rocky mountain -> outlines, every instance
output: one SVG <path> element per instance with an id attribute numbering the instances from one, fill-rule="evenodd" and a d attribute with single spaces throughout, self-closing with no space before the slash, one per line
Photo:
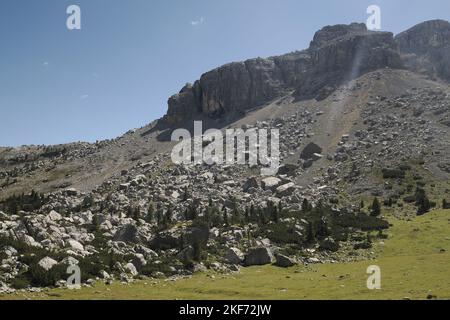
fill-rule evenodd
<path id="1" fill-rule="evenodd" d="M 347 25 L 328 26 L 317 32 L 308 49 L 286 55 L 264 59 L 260 58 L 228 64 L 206 73 L 192 85 L 188 84 L 178 94 L 171 97 L 168 103 L 169 107 L 165 119 L 170 125 L 178 124 L 183 120 L 190 119 L 197 114 L 202 114 L 213 117 L 242 115 L 247 111 L 264 104 L 282 95 L 291 90 L 295 90 L 295 96 L 299 98 L 323 97 L 333 87 L 343 82 L 357 77 L 367 72 L 386 67 L 400 68 L 402 64 L 397 46 L 392 33 L 368 31 L 365 24 L 354 24 Z"/>
<path id="2" fill-rule="evenodd" d="M 450 79 L 450 23 L 442 20 L 435 20 L 422 23 L 396 36 L 395 40 L 398 44 L 403 57 L 404 62 L 407 67 L 412 70 L 448 80 Z"/>
<path id="3" fill-rule="evenodd" d="M 54 146 L 28 146 L 0 149 L 0 291 L 10 292 L 16 289 L 57 285 L 66 286 L 66 266 L 74 264 L 81 266 L 83 283 L 120 281 L 127 282 L 137 277 L 184 277 L 207 268 L 222 272 L 238 272 L 240 267 L 273 263 L 284 268 L 299 263 L 338 262 L 371 258 L 372 231 L 383 237 L 383 231 L 390 226 L 383 218 L 386 213 L 405 220 L 446 204 L 442 200 L 450 198 L 450 89 L 446 80 L 446 44 L 450 39 L 447 22 L 431 20 L 394 37 L 392 33 L 368 31 L 363 24 L 328 26 L 317 32 L 308 49 L 277 57 L 261 58 L 226 65 L 205 74 L 194 84 L 185 86 L 180 93 L 170 98 L 168 113 L 164 118 L 112 140 Z M 280 129 L 280 168 L 276 175 L 269 177 L 261 176 L 257 167 L 245 165 L 175 165 L 170 158 L 173 143 L 161 138 L 169 136 L 173 129 L 192 123 L 193 119 L 204 119 L 217 128 Z"/>

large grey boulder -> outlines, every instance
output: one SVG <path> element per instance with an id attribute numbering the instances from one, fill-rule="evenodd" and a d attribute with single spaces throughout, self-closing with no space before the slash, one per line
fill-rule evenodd
<path id="1" fill-rule="evenodd" d="M 138 272 L 136 268 L 133 263 L 127 263 L 124 267 L 125 272 L 133 276 L 133 277 L 138 275 Z"/>
<path id="2" fill-rule="evenodd" d="M 240 249 L 232 247 L 234 248 L 231 248 L 227 249 L 225 256 L 225 261 L 230 264 L 234 264 L 238 265 L 242 263 L 244 259 L 244 255 Z"/>
<path id="3" fill-rule="evenodd" d="M 321 154 L 322 152 L 322 148 L 316 144 L 312 142 L 311 142 L 303 149 L 300 155 L 300 158 L 304 160 L 314 159 L 314 154 Z"/>
<path id="4" fill-rule="evenodd" d="M 291 182 L 277 187 L 276 192 L 277 196 L 282 197 L 288 196 L 292 194 L 295 189 L 295 183 Z"/>
<path id="5" fill-rule="evenodd" d="M 149 247 L 154 250 L 165 250 L 172 249 L 180 247 L 182 239 L 181 234 L 173 232 L 170 230 L 165 232 L 161 232 L 154 237 L 154 238 L 150 240 Z"/>
<path id="6" fill-rule="evenodd" d="M 114 234 L 113 241 L 123 242 L 128 243 L 139 243 L 141 240 L 139 233 L 139 232 L 136 226 L 131 224 L 126 224 L 118 229 L 116 233 Z"/>
<path id="7" fill-rule="evenodd" d="M 263 179 L 261 183 L 264 190 L 273 190 L 279 186 L 281 182 L 281 179 L 274 177 L 269 177 L 264 179 Z"/>
<path id="8" fill-rule="evenodd" d="M 246 192 L 250 189 L 253 188 L 258 188 L 259 186 L 258 180 L 254 177 L 251 177 L 247 179 L 243 186 L 243 191 Z"/>
<path id="9" fill-rule="evenodd" d="M 79 242 L 75 240 L 71 239 L 70 238 L 67 242 L 70 248 L 75 251 L 84 251 L 84 246 Z"/>
<path id="10" fill-rule="evenodd" d="M 150 240 L 149 247 L 154 250 L 165 250 L 177 248 L 181 246 L 193 245 L 197 243 L 202 245 L 206 244 L 208 240 L 210 235 L 209 228 L 206 226 L 201 227 L 196 225 L 195 227 L 183 228 L 173 228 L 173 229 L 158 233 L 154 238 Z"/>
<path id="11" fill-rule="evenodd" d="M 284 164 L 281 166 L 280 167 L 278 171 L 278 174 L 283 175 L 294 175 L 296 171 L 299 167 L 298 165 L 292 164 Z"/>
<path id="12" fill-rule="evenodd" d="M 28 235 L 24 234 L 21 238 L 21 242 L 22 240 L 26 245 L 39 248 L 40 248 L 44 247 L 32 237 Z"/>
<path id="13" fill-rule="evenodd" d="M 279 253 L 275 254 L 275 256 L 276 261 L 275 264 L 275 265 L 280 267 L 287 268 L 296 265 L 296 263 L 295 259 L 288 257 Z"/>
<path id="14" fill-rule="evenodd" d="M 258 247 L 254 248 L 251 248 L 245 257 L 244 265 L 248 266 L 259 265 L 264 265 L 273 263 L 274 259 L 274 258 L 273 254 L 269 248 L 263 247 Z"/>
<path id="15" fill-rule="evenodd" d="M 192 261 L 194 257 L 194 249 L 192 246 L 188 246 L 179 252 L 176 257 L 181 261 L 185 262 Z"/>
<path id="16" fill-rule="evenodd" d="M 46 221 L 51 222 L 57 222 L 61 220 L 62 218 L 62 216 L 57 212 L 53 210 L 47 215 L 46 220 Z"/>
<path id="17" fill-rule="evenodd" d="M 147 262 L 143 254 L 141 254 L 137 253 L 136 255 L 135 253 L 131 263 L 135 266 L 138 271 L 141 271 L 143 267 L 145 267 L 147 264 Z"/>
<path id="18" fill-rule="evenodd" d="M 141 245 L 138 245 L 134 247 L 136 253 L 139 253 L 143 255 L 146 260 L 153 260 L 158 258 L 158 254 L 154 251 L 148 248 Z"/>

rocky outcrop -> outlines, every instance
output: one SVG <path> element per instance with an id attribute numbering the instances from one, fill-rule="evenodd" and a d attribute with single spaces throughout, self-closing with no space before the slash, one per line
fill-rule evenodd
<path id="1" fill-rule="evenodd" d="M 246 266 L 260 265 L 264 265 L 273 263 L 274 262 L 274 258 L 273 254 L 269 248 L 263 247 L 257 247 L 255 248 L 251 248 L 248 253 L 245 257 L 245 262 L 244 262 Z"/>
<path id="2" fill-rule="evenodd" d="M 295 259 L 289 257 L 281 254 L 279 253 L 275 254 L 275 256 L 276 261 L 275 264 L 275 265 L 283 268 L 287 268 L 296 265 L 296 263 Z"/>
<path id="3" fill-rule="evenodd" d="M 288 90 L 295 90 L 296 97 L 314 97 L 319 94 L 323 98 L 321 90 L 325 87 L 332 88 L 345 80 L 353 78 L 367 72 L 386 67 L 398 68 L 402 66 L 400 57 L 392 33 L 368 31 L 364 24 L 351 24 L 326 27 L 316 33 L 309 49 L 276 57 L 251 59 L 244 62 L 236 62 L 225 65 L 206 73 L 192 85 L 188 84 L 178 94 L 171 97 L 168 102 L 168 112 L 164 118 L 165 122 L 171 125 L 200 116 L 214 117 L 240 115 L 254 108 L 271 101 L 280 96 Z"/>
<path id="4" fill-rule="evenodd" d="M 113 238 L 114 241 L 118 241 L 128 243 L 139 243 L 140 241 L 139 231 L 136 226 L 131 224 L 127 224 L 127 225 L 122 226 L 115 234 Z"/>
<path id="5" fill-rule="evenodd" d="M 401 33 L 395 37 L 395 41 L 397 42 L 406 66 L 413 71 L 424 73 L 433 76 L 437 76 L 450 81 L 450 23 L 443 20 L 432 20 L 421 23 L 406 31 Z"/>
<path id="6" fill-rule="evenodd" d="M 244 256 L 242 252 L 238 248 L 234 248 L 234 247 L 228 249 L 225 255 L 225 261 L 228 263 L 238 265 L 242 263 L 244 259 Z"/>
<path id="7" fill-rule="evenodd" d="M 321 154 L 322 152 L 322 148 L 316 144 L 312 142 L 311 142 L 304 148 L 300 155 L 300 158 L 304 160 L 307 160 L 313 158 L 314 154 Z"/>
<path id="8" fill-rule="evenodd" d="M 310 64 L 308 70 L 299 80 L 296 86 L 297 89 L 296 94 L 298 97 L 311 98 L 321 95 L 321 99 L 324 99 L 321 90 L 327 87 L 336 87 L 344 81 L 356 78 L 365 73 L 385 67 L 396 68 L 402 68 L 402 63 L 399 54 L 397 46 L 393 38 L 393 34 L 389 32 L 380 32 L 368 31 L 364 24 L 353 24 L 347 25 L 328 26 L 317 32 L 311 45 L 309 50 L 310 58 Z"/>

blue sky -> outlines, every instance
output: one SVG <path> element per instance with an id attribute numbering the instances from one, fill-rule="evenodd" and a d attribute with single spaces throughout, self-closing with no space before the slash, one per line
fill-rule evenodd
<path id="1" fill-rule="evenodd" d="M 76 141 L 92 141 L 116 137 L 129 129 L 142 126 L 166 113 L 168 96 L 178 92 L 185 83 L 195 81 L 202 73 L 227 62 L 281 54 L 308 47 L 315 31 L 324 26 L 338 23 L 365 22 L 367 18 L 366 9 L 371 3 L 380 5 L 382 12 L 382 28 L 397 33 L 425 20 L 438 18 L 450 20 L 450 4 L 449 0 L 394 0 L 375 1 L 355 0 L 324 1 L 280 0 L 68 0 L 0 0 L 0 146 L 16 146 L 24 144 L 52 144 Z M 73 4 L 80 5 L 82 14 L 82 30 L 69 31 L 66 27 L 66 8 Z"/>

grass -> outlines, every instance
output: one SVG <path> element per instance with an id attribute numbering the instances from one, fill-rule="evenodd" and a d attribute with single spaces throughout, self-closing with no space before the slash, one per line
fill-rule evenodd
<path id="1" fill-rule="evenodd" d="M 14 295 L 0 297 L 4 299 L 190 299 L 196 300 L 219 299 L 405 299 L 425 299 L 430 293 L 441 299 L 450 299 L 450 214 L 450 210 L 437 210 L 409 221 L 392 218 L 393 227 L 389 231 L 389 238 L 383 243 L 378 242 L 374 249 L 378 258 L 374 260 L 342 264 L 327 264 L 295 267 L 287 269 L 278 268 L 271 266 L 243 268 L 239 274 L 225 275 L 209 273 L 196 275 L 191 278 L 177 281 L 158 280 L 138 281 L 130 285 L 115 283 L 110 286 L 99 284 L 93 287 L 76 290 L 59 289 L 35 294 L 21 292 Z M 378 265 L 381 269 L 382 290 L 367 290 L 366 283 L 368 277 L 366 270 L 369 265 Z"/>

